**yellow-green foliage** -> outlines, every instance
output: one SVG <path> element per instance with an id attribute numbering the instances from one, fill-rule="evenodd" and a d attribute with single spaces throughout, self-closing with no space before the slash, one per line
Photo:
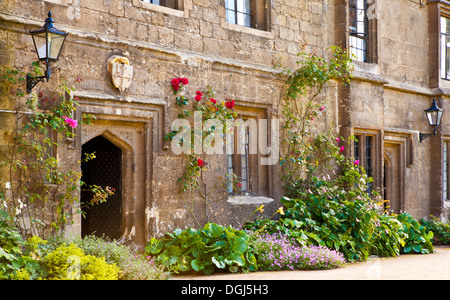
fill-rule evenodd
<path id="1" fill-rule="evenodd" d="M 12 274 L 11 273 L 10 279 L 13 280 L 30 280 L 30 274 L 24 269 L 22 269 L 17 271 Z"/>
<path id="2" fill-rule="evenodd" d="M 117 280 L 119 269 L 115 264 L 107 264 L 104 258 L 100 258 L 90 255 L 84 254 L 83 250 L 72 244 L 68 246 L 63 245 L 59 247 L 45 257 L 44 262 L 48 273 L 44 279 L 55 280 L 68 280 L 72 279 L 89 280 Z"/>

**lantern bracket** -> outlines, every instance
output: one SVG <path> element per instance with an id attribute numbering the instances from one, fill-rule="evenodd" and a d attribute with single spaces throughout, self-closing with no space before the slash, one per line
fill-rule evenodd
<path id="1" fill-rule="evenodd" d="M 435 129 L 433 134 L 425 134 L 421 132 L 419 134 L 419 138 L 420 142 L 421 142 L 427 138 L 428 137 L 435 136 L 437 133 Z"/>
<path id="2" fill-rule="evenodd" d="M 45 79 L 49 80 L 48 79 L 46 75 L 37 77 L 33 77 L 28 74 L 27 74 L 26 78 L 27 86 L 27 93 L 29 94 L 31 93 L 33 88 L 40 82 L 43 82 Z"/>
<path id="3" fill-rule="evenodd" d="M 46 63 L 47 68 L 44 72 L 44 74 L 45 75 L 41 76 L 34 77 L 29 74 L 27 74 L 26 79 L 27 89 L 27 93 L 30 94 L 31 93 L 33 88 L 39 83 L 44 81 L 45 80 L 48 82 L 50 78 L 51 72 L 50 67 L 49 69 L 49 64 L 48 60 L 44 63 Z"/>

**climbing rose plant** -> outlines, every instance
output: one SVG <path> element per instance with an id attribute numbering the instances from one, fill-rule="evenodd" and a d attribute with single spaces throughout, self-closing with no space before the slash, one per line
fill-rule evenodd
<path id="1" fill-rule="evenodd" d="M 77 99 L 70 96 L 75 90 L 75 84 L 83 81 L 77 76 L 71 85 L 65 79 L 52 91 L 38 91 L 27 95 L 22 89 L 25 85 L 25 74 L 19 70 L 11 68 L 7 68 L 3 70 L 2 93 L 0 97 L 4 98 L 12 108 L 10 113 L 11 125 L 6 135 L 7 143 L 0 148 L 0 223 L 6 222 L 18 228 L 22 237 L 26 239 L 35 235 L 45 238 L 56 235 L 62 235 L 67 225 L 72 224 L 74 215 L 82 213 L 82 208 L 99 202 L 103 202 L 114 193 L 112 189 L 95 186 L 85 187 L 81 181 L 81 173 L 77 171 L 76 160 L 72 164 L 68 161 L 62 162 L 56 154 L 57 148 L 63 148 L 67 142 L 71 142 L 75 137 L 75 130 L 80 123 L 72 117 L 78 106 Z M 94 199 L 85 203 L 80 203 L 80 191 L 81 187 L 94 191 Z M 42 74 L 39 62 L 33 62 L 34 72 L 37 77 Z M 86 115 L 81 122 L 88 123 L 94 118 L 90 115 Z M 90 154 L 83 157 L 86 161 L 95 158 L 95 154 Z"/>
<path id="2" fill-rule="evenodd" d="M 345 85 L 349 83 L 353 68 L 350 55 L 339 47 L 333 46 L 330 50 L 332 54 L 331 59 L 327 59 L 313 51 L 306 51 L 306 45 L 302 45 L 296 69 L 291 69 L 278 64 L 278 67 L 282 68 L 282 74 L 287 77 L 284 91 L 280 101 L 284 120 L 281 134 L 282 138 L 281 143 L 280 163 L 282 167 L 282 182 L 288 196 L 295 196 L 300 189 L 306 189 L 313 183 L 313 178 L 329 173 L 335 168 L 337 163 L 345 161 L 343 154 L 345 141 L 339 137 L 330 129 L 323 130 L 316 119 L 323 117 L 327 112 L 326 88 L 331 79 Z"/>
<path id="3" fill-rule="evenodd" d="M 183 194 L 190 192 L 193 201 L 194 194 L 196 190 L 207 203 L 208 197 L 212 192 L 208 192 L 206 183 L 203 177 L 203 171 L 207 170 L 208 160 L 204 152 L 200 153 L 196 153 L 194 148 L 195 144 L 195 139 L 200 139 L 202 143 L 205 139 L 212 138 L 219 138 L 223 139 L 225 132 L 220 132 L 220 137 L 214 135 L 218 133 L 213 127 L 204 126 L 208 120 L 214 120 L 223 124 L 228 120 L 234 120 L 236 114 L 234 110 L 235 102 L 231 98 L 224 101 L 216 100 L 212 87 L 207 87 L 206 90 L 197 90 L 192 101 L 186 94 L 185 88 L 189 83 L 189 79 L 183 77 L 179 77 L 171 79 L 172 92 L 176 96 L 175 103 L 182 111 L 178 115 L 179 119 L 187 120 L 190 125 L 190 140 L 182 139 L 178 141 L 180 146 L 187 144 L 189 148 L 186 154 L 186 166 L 182 176 L 178 180 L 180 188 L 180 192 L 187 207 L 194 218 L 199 228 L 202 227 L 194 212 L 194 201 L 188 203 Z M 197 130 L 194 123 L 194 113 L 201 113 L 202 119 L 201 130 Z M 165 140 L 172 141 L 182 130 L 173 130 L 165 135 Z M 234 177 L 226 180 L 230 180 L 235 184 Z"/>

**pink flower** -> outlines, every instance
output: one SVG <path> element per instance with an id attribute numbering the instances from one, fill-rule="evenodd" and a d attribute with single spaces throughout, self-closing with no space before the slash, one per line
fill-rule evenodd
<path id="1" fill-rule="evenodd" d="M 336 141 L 339 142 L 340 140 L 339 136 L 337 139 L 336 137 Z"/>
<path id="2" fill-rule="evenodd" d="M 70 127 L 75 128 L 77 127 L 77 120 L 72 119 L 67 117 L 68 116 L 65 116 L 63 117 L 65 121 Z"/>
<path id="3" fill-rule="evenodd" d="M 360 161 L 359 160 L 355 160 L 354 163 L 355 166 L 359 165 Z"/>
<path id="4" fill-rule="evenodd" d="M 319 110 L 319 111 L 323 111 L 324 109 L 324 107 L 320 107 Z"/>
<path id="5" fill-rule="evenodd" d="M 341 152 L 343 152 L 345 148 L 343 145 L 340 149 Z"/>

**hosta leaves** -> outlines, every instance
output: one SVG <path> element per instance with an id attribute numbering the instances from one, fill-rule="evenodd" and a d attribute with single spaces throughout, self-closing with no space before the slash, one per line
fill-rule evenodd
<path id="1" fill-rule="evenodd" d="M 242 270 L 257 270 L 257 265 L 256 258 L 251 252 L 248 245 L 248 237 L 246 232 L 235 229 L 230 226 L 226 227 L 213 223 L 208 223 L 202 229 L 196 230 L 189 228 L 185 230 L 176 229 L 173 233 L 166 234 L 166 239 L 160 240 L 152 239 L 147 245 L 146 252 L 150 254 L 158 254 L 156 259 L 163 264 L 170 270 L 174 272 L 183 272 L 192 270 L 206 274 L 211 274 L 216 269 L 224 269 L 228 266 L 229 271 L 235 272 Z"/>
<path id="2" fill-rule="evenodd" d="M 237 238 L 230 240 L 230 248 L 231 252 L 238 254 L 244 254 L 247 249 L 248 244 L 247 241 L 242 238 L 238 237 Z"/>

